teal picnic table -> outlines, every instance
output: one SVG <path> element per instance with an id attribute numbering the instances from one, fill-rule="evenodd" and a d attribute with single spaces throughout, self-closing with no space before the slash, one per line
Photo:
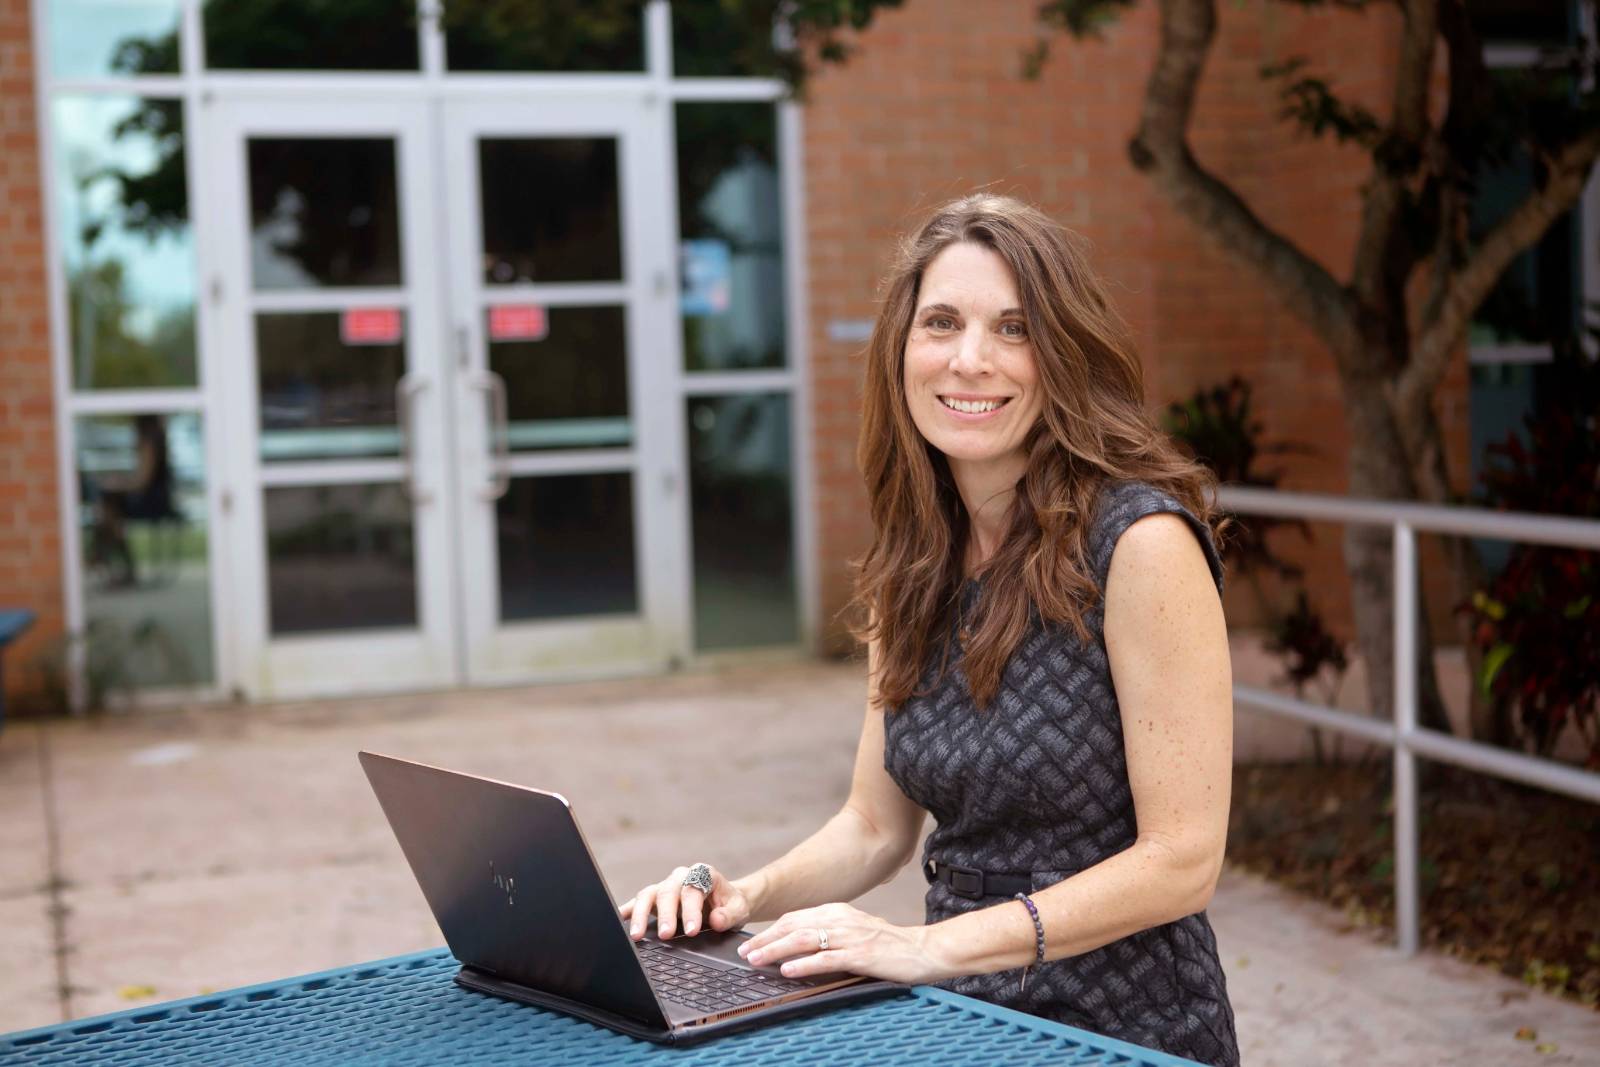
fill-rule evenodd
<path id="1" fill-rule="evenodd" d="M 3 669 L 5 647 L 16 639 L 32 625 L 35 615 L 31 610 L 0 610 L 0 726 L 4 721 L 4 682 Z"/>
<path id="2" fill-rule="evenodd" d="M 930 1067 L 935 1064 L 978 1064 L 995 1067 L 1086 1065 L 1173 1067 L 1188 1061 L 929 987 L 914 987 L 909 994 L 837 1008 L 679 1049 L 636 1040 L 571 1017 L 469 991 L 453 983 L 457 963 L 441 949 L 0 1036 L 0 1064 L 141 1067 L 358 1064 L 510 1067 L 515 1064 L 668 1065 L 682 1067 L 870 1064 L 874 1067 Z"/>

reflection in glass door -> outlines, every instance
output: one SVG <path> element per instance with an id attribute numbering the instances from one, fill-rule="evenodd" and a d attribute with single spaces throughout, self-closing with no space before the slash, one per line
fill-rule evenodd
<path id="1" fill-rule="evenodd" d="M 670 572 L 682 553 L 680 526 L 665 519 L 683 485 L 675 406 L 663 402 L 675 311 L 660 107 L 637 97 L 588 100 L 567 96 L 556 109 L 526 101 L 453 101 L 446 108 L 451 293 L 455 335 L 460 463 L 457 509 L 462 521 L 467 680 L 475 682 L 531 680 L 566 675 L 660 669 L 686 643 L 667 606 Z"/>
<path id="2" fill-rule="evenodd" d="M 233 102 L 214 105 L 215 132 L 221 144 L 218 184 L 226 222 L 217 238 L 228 440 L 231 538 L 239 552 L 237 612 L 243 687 L 256 697 L 438 686 L 455 682 L 448 530 L 442 496 L 445 459 L 443 337 L 433 263 L 425 109 L 413 103 L 343 103 L 331 113 L 323 104 Z"/>

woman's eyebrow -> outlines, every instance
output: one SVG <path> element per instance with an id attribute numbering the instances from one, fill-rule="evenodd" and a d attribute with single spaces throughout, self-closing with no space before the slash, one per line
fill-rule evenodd
<path id="1" fill-rule="evenodd" d="M 953 306 L 945 303 L 934 303 L 925 306 L 917 312 L 918 316 L 935 311 L 959 316 L 963 313 Z M 1021 308 L 1014 307 L 1001 310 L 995 318 L 1023 317 L 1024 313 Z"/>

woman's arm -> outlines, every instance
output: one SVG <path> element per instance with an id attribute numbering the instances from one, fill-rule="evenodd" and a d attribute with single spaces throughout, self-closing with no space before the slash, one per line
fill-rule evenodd
<path id="1" fill-rule="evenodd" d="M 849 900 L 892 878 L 915 853 L 925 812 L 905 796 L 884 768 L 884 712 L 875 706 L 878 659 L 875 641 L 868 646 L 868 701 L 856 756 L 851 791 L 841 810 L 813 834 L 777 860 L 744 877 L 716 885 L 709 918 L 712 929 L 723 930 L 831 901 Z M 620 909 L 623 918 L 633 918 L 632 931 L 639 938 L 651 911 L 655 910 L 660 936 L 674 937 L 681 921 L 684 934 L 697 934 L 703 901 L 696 890 L 682 891 L 680 869 L 661 883 L 646 888 Z"/>
<path id="2" fill-rule="evenodd" d="M 1077 955 L 1146 929 L 1205 909 L 1220 871 L 1225 842 L 1232 770 L 1232 692 L 1227 639 L 1220 601 L 1200 546 L 1182 518 L 1163 513 L 1134 522 L 1117 542 L 1107 582 L 1104 635 L 1120 712 L 1138 830 L 1133 846 L 1033 896 L 1044 927 L 1047 960 Z M 784 968 L 793 976 L 845 970 L 918 983 L 1021 967 L 1035 961 L 1035 930 L 1029 913 L 1020 902 L 1006 902 L 925 927 L 899 928 L 840 904 L 790 914 L 748 943 L 764 963 L 797 955 Z M 833 950 L 817 953 L 817 930 L 827 930 Z"/>
<path id="3" fill-rule="evenodd" d="M 884 768 L 884 711 L 876 706 L 877 642 L 868 647 L 868 700 L 856 756 L 850 793 L 841 810 L 816 832 L 780 858 L 735 882 L 751 900 L 751 921 L 769 920 L 791 911 L 831 901 L 850 900 L 891 879 L 915 855 L 925 812 L 903 793 Z"/>

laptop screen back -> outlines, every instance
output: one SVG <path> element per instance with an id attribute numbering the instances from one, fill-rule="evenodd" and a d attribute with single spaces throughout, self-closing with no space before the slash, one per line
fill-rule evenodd
<path id="1" fill-rule="evenodd" d="M 463 963 L 518 983 L 647 1022 L 664 1024 L 662 1013 L 591 854 L 564 799 L 556 795 L 362 751 L 360 761 L 453 955 Z"/>

